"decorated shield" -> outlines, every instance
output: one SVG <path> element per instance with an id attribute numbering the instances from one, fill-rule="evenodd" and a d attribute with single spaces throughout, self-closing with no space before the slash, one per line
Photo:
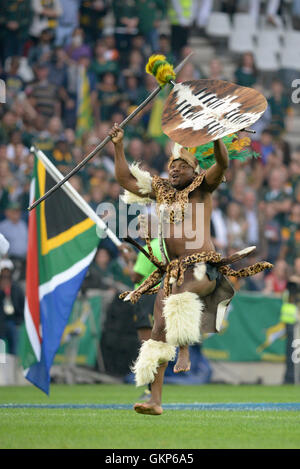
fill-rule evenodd
<path id="1" fill-rule="evenodd" d="M 175 85 L 165 104 L 162 119 L 162 129 L 172 140 L 186 147 L 195 147 L 223 137 L 249 127 L 259 119 L 267 108 L 267 102 L 264 96 L 252 88 L 244 87 L 225 81 L 203 79 L 205 80 L 187 81 Z"/>

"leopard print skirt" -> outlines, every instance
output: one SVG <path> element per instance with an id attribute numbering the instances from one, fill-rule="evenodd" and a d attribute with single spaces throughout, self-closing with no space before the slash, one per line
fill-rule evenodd
<path id="1" fill-rule="evenodd" d="M 214 251 L 209 251 L 205 252 L 194 253 L 183 258 L 170 261 L 166 266 L 162 266 L 154 271 L 137 289 L 131 292 L 127 291 L 122 293 L 119 298 L 124 300 L 125 298 L 135 304 L 143 294 L 156 294 L 160 288 L 160 283 L 164 276 L 164 293 L 166 297 L 170 295 L 172 290 L 172 284 L 175 283 L 180 287 L 184 281 L 184 273 L 189 266 L 201 263 L 209 263 L 215 266 L 221 274 L 227 277 L 229 276 L 233 277 L 242 278 L 254 275 L 266 269 L 270 269 L 274 266 L 267 261 L 258 262 L 247 267 L 235 270 L 226 265 L 218 265 L 223 259 L 221 254 Z"/>

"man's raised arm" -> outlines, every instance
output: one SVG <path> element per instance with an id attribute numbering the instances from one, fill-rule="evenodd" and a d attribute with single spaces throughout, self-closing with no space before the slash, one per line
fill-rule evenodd
<path id="1" fill-rule="evenodd" d="M 228 153 L 226 146 L 221 139 L 214 141 L 214 154 L 216 163 L 212 166 L 206 171 L 205 180 L 205 185 L 207 190 L 211 192 L 215 190 L 221 183 L 224 177 L 225 173 L 228 168 L 229 164 L 229 160 Z"/>
<path id="2" fill-rule="evenodd" d="M 115 176 L 117 181 L 123 188 L 132 193 L 141 197 L 155 197 L 152 191 L 151 182 L 151 174 L 141 170 L 135 171 L 143 174 L 143 182 L 139 181 L 132 173 L 130 169 L 126 160 L 124 152 L 123 141 L 124 131 L 117 125 L 119 124 L 115 124 L 110 131 L 109 134 L 114 145 L 115 151 Z"/>

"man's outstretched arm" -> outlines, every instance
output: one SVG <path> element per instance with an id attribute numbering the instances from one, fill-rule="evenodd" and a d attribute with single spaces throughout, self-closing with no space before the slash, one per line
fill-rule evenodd
<path id="1" fill-rule="evenodd" d="M 128 191 L 141 197 L 148 197 L 146 196 L 154 197 L 153 193 L 143 194 L 141 191 L 137 180 L 131 172 L 125 157 L 123 142 L 124 131 L 116 123 L 112 128 L 109 133 L 110 136 L 115 148 L 115 175 L 116 179 L 121 186 Z"/>
<path id="2" fill-rule="evenodd" d="M 207 170 L 205 177 L 205 185 L 207 190 L 211 192 L 215 190 L 221 183 L 224 177 L 225 173 L 228 168 L 229 164 L 228 152 L 226 146 L 220 138 L 219 140 L 214 141 L 214 154 L 216 163 Z"/>

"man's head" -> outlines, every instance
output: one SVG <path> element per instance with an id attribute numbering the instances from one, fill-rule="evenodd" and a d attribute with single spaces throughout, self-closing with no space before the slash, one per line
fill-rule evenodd
<path id="1" fill-rule="evenodd" d="M 9 259 L 2 259 L 0 262 L 0 280 L 11 280 L 13 271 L 14 270 L 14 266 L 11 260 Z"/>
<path id="2" fill-rule="evenodd" d="M 22 213 L 21 210 L 21 205 L 16 202 L 14 203 L 10 203 L 5 211 L 5 215 L 7 219 L 11 221 L 13 224 L 17 224 L 20 221 Z"/>
<path id="3" fill-rule="evenodd" d="M 282 190 L 285 182 L 285 175 L 281 168 L 274 168 L 269 175 L 268 182 L 271 190 Z"/>
<path id="4" fill-rule="evenodd" d="M 133 138 L 130 142 L 128 148 L 129 153 L 132 158 L 136 161 L 138 161 L 142 159 L 143 155 L 143 151 L 144 145 L 141 139 L 137 138 Z"/>
<path id="5" fill-rule="evenodd" d="M 189 185 L 197 174 L 200 172 L 198 162 L 194 155 L 179 144 L 175 144 L 173 148 L 172 154 L 169 160 L 168 166 L 169 174 L 169 180 L 172 186 L 176 189 L 182 189 Z"/>
<path id="6" fill-rule="evenodd" d="M 111 260 L 111 256 L 109 251 L 105 248 L 99 248 L 96 254 L 95 258 L 95 262 L 100 268 L 105 269 L 107 268 Z"/>

